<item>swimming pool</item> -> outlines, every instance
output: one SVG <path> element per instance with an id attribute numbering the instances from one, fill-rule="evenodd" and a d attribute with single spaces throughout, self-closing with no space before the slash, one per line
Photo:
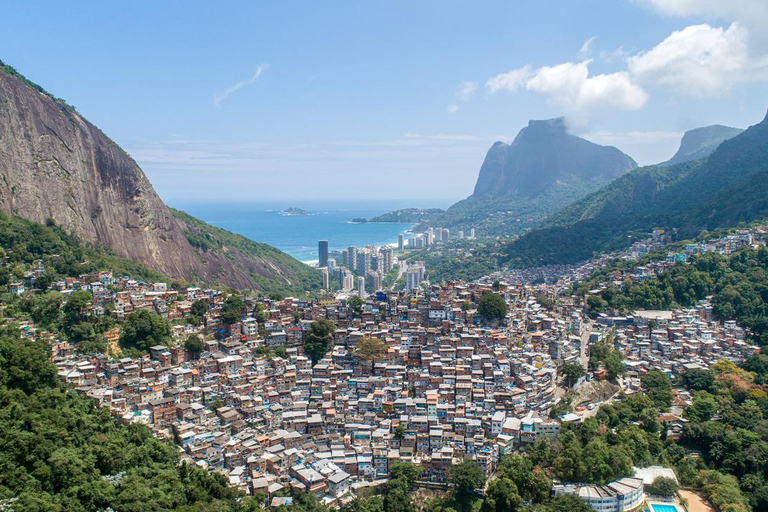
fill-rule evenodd
<path id="1" fill-rule="evenodd" d="M 678 512 L 678 508 L 674 505 L 666 504 L 652 504 L 651 507 L 653 511 L 654 512 Z"/>

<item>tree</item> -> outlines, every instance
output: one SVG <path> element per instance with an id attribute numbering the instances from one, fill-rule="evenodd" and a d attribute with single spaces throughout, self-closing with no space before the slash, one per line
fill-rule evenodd
<path id="1" fill-rule="evenodd" d="M 654 495 L 668 497 L 674 497 L 678 490 L 678 484 L 676 480 L 669 477 L 657 476 L 650 485 L 646 486 L 646 490 L 649 494 Z"/>
<path id="2" fill-rule="evenodd" d="M 363 361 L 370 361 L 372 366 L 381 361 L 388 348 L 386 344 L 378 338 L 366 336 L 364 336 L 357 342 L 354 353 L 354 356 Z"/>
<path id="3" fill-rule="evenodd" d="M 120 338 L 120 344 L 125 348 L 136 348 L 142 351 L 147 351 L 151 346 L 160 345 L 167 343 L 170 333 L 170 327 L 167 321 L 158 315 L 150 312 L 143 308 L 128 315 L 123 323 Z"/>
<path id="4" fill-rule="evenodd" d="M 224 302 L 221 309 L 220 318 L 221 322 L 226 325 L 233 325 L 241 320 L 246 309 L 245 303 L 243 301 L 238 295 L 230 295 Z"/>
<path id="5" fill-rule="evenodd" d="M 703 390 L 706 391 L 711 391 L 715 381 L 714 373 L 710 370 L 704 369 L 688 369 L 683 375 L 682 379 L 685 386 L 689 389 L 695 391 Z"/>
<path id="6" fill-rule="evenodd" d="M 684 417 L 692 421 L 699 422 L 704 422 L 709 420 L 717 411 L 717 407 L 718 405 L 715 396 L 705 391 L 699 391 L 694 394 L 692 402 L 684 411 Z"/>
<path id="7" fill-rule="evenodd" d="M 394 437 L 397 439 L 402 439 L 404 436 L 405 432 L 405 428 L 402 424 L 398 424 L 394 431 Z"/>
<path id="8" fill-rule="evenodd" d="M 347 307 L 351 317 L 353 318 L 360 317 L 362 314 L 363 301 L 358 295 L 352 295 L 347 300 Z"/>
<path id="9" fill-rule="evenodd" d="M 607 375 L 610 380 L 615 380 L 626 372 L 626 369 L 623 361 L 623 357 L 620 351 L 614 350 L 609 354 L 604 363 L 605 365 Z"/>
<path id="10" fill-rule="evenodd" d="M 470 460 L 464 460 L 460 464 L 451 466 L 449 470 L 449 482 L 454 490 L 454 496 L 456 500 L 464 510 L 468 510 L 473 499 L 474 491 L 482 488 L 485 482 L 485 474 L 478 464 Z"/>
<path id="11" fill-rule="evenodd" d="M 660 371 L 650 371 L 641 377 L 641 385 L 645 393 L 653 402 L 655 407 L 662 412 L 668 410 L 671 405 L 673 397 L 672 390 L 672 384 L 667 374 Z"/>
<path id="12" fill-rule="evenodd" d="M 96 335 L 92 323 L 92 312 L 93 296 L 88 292 L 83 290 L 79 290 L 72 293 L 63 307 L 63 330 L 69 340 L 76 343 L 86 341 L 90 341 L 94 339 Z"/>
<path id="13" fill-rule="evenodd" d="M 314 366 L 326 353 L 330 345 L 335 327 L 334 323 L 327 319 L 321 318 L 312 323 L 305 334 L 304 339 L 304 351 L 310 358 Z"/>
<path id="14" fill-rule="evenodd" d="M 402 481 L 407 489 L 412 489 L 421 473 L 422 469 L 415 464 L 407 462 L 394 462 L 390 468 L 390 475 L 391 479 Z"/>
<path id="15" fill-rule="evenodd" d="M 479 512 L 512 512 L 518 509 L 522 502 L 522 499 L 514 482 L 507 478 L 502 477 L 494 480 L 490 483 L 487 490 Z"/>
<path id="16" fill-rule="evenodd" d="M 565 384 L 569 387 L 572 387 L 585 373 L 584 369 L 579 363 L 573 362 L 575 363 L 563 363 L 558 370 L 559 374 L 563 376 Z"/>
<path id="17" fill-rule="evenodd" d="M 49 289 L 54 280 L 55 276 L 54 272 L 50 270 L 46 269 L 42 274 L 38 276 L 34 283 L 35 287 L 39 290 L 45 291 Z"/>
<path id="18" fill-rule="evenodd" d="M 202 299 L 199 299 L 192 304 L 190 314 L 187 320 L 188 323 L 192 325 L 199 325 L 202 323 L 206 313 L 208 310 L 208 302 Z"/>
<path id="19" fill-rule="evenodd" d="M 203 340 L 200 335 L 193 333 L 186 338 L 184 344 L 184 348 L 191 354 L 195 356 L 199 355 L 205 349 L 205 345 Z"/>
<path id="20" fill-rule="evenodd" d="M 478 312 L 483 319 L 488 322 L 503 320 L 506 316 L 508 308 L 504 299 L 499 295 L 494 293 L 486 292 L 481 297 L 478 304 Z"/>
<path id="21" fill-rule="evenodd" d="M 411 498 L 410 493 L 416 482 L 421 472 L 421 468 L 412 463 L 404 462 L 395 462 L 390 468 L 390 479 L 385 486 L 384 506 L 384 510 L 388 512 L 415 512 L 416 508 Z"/>

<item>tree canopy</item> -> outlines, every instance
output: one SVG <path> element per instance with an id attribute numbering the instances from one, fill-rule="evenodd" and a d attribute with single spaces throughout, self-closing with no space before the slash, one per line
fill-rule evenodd
<path id="1" fill-rule="evenodd" d="M 134 348 L 144 352 L 148 351 L 151 346 L 167 344 L 170 336 L 170 327 L 167 321 L 163 317 L 144 309 L 140 309 L 129 314 L 123 322 L 120 337 L 120 343 L 123 348 Z"/>
<path id="2" fill-rule="evenodd" d="M 334 323 L 330 320 L 322 318 L 314 321 L 307 330 L 304 335 L 304 351 L 310 358 L 314 366 L 327 352 L 332 341 L 335 328 Z"/>
<path id="3" fill-rule="evenodd" d="M 508 308 L 504 298 L 496 293 L 486 292 L 481 297 L 478 303 L 478 312 L 484 320 L 490 322 L 503 320 L 506 316 Z"/>

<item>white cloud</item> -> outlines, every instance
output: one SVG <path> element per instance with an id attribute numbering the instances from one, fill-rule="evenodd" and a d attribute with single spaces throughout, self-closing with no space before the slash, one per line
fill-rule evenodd
<path id="1" fill-rule="evenodd" d="M 585 41 L 581 47 L 578 53 L 579 59 L 585 59 L 589 57 L 591 52 L 591 46 L 597 37 L 598 36 L 592 36 Z"/>
<path id="2" fill-rule="evenodd" d="M 619 72 L 589 76 L 588 66 L 592 60 L 587 60 L 579 63 L 569 62 L 553 66 L 539 68 L 526 84 L 526 88 L 547 98 L 550 103 L 561 106 L 568 111 L 576 111 L 603 106 L 609 106 L 624 110 L 636 110 L 642 107 L 649 97 L 643 89 L 631 82 L 629 75 L 625 72 Z"/>
<path id="3" fill-rule="evenodd" d="M 497 75 L 488 79 L 485 84 L 487 89 L 492 93 L 503 91 L 513 93 L 515 92 L 525 85 L 531 74 L 531 67 L 527 65 L 521 68 L 513 70 L 509 72 Z"/>
<path id="4" fill-rule="evenodd" d="M 464 81 L 460 86 L 456 93 L 459 98 L 465 101 L 470 100 L 474 95 L 478 87 L 477 82 L 471 81 Z"/>
<path id="5" fill-rule="evenodd" d="M 749 33 L 737 23 L 733 23 L 727 30 L 706 24 L 690 26 L 673 33 L 652 49 L 628 58 L 628 69 L 639 80 L 666 86 L 692 97 L 710 97 L 725 94 L 736 84 L 751 81 L 768 79 L 768 56 L 756 57 L 752 56 L 749 47 Z"/>
<path id="6" fill-rule="evenodd" d="M 545 66 L 532 71 L 528 66 L 489 79 L 485 85 L 491 93 L 503 90 L 513 93 L 524 86 L 526 90 L 534 92 L 547 99 L 548 103 L 560 107 L 568 114 L 580 117 L 597 109 L 611 107 L 623 110 L 636 110 L 642 107 L 649 97 L 642 88 L 632 82 L 627 71 L 589 76 L 590 59 L 578 63 L 568 62 L 553 66 Z"/>
<path id="7" fill-rule="evenodd" d="M 268 65 L 260 65 L 251 77 L 235 84 L 226 89 L 223 93 L 214 96 L 213 101 L 216 106 L 217 106 L 229 96 L 233 93 L 242 88 L 255 83 L 262 74 L 267 69 Z"/>
<path id="8" fill-rule="evenodd" d="M 454 104 L 449 104 L 446 108 L 447 112 L 452 114 L 457 112 L 459 109 L 458 105 Z"/>

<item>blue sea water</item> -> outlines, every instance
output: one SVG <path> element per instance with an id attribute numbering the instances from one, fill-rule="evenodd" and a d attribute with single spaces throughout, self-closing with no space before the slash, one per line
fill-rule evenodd
<path id="1" fill-rule="evenodd" d="M 171 205 L 210 224 L 242 235 L 256 241 L 271 244 L 303 262 L 317 261 L 317 242 L 322 239 L 329 240 L 329 250 L 342 250 L 350 246 L 383 245 L 397 242 L 398 235 L 402 233 L 409 237 L 410 224 L 382 223 L 353 224 L 351 220 L 358 217 L 369 218 L 404 207 L 421 205 L 398 204 L 386 202 L 365 203 L 337 202 L 312 203 L 297 201 L 293 203 L 255 203 L 184 202 Z M 280 211 L 291 207 L 301 208 L 314 214 L 306 216 L 281 216 Z"/>

